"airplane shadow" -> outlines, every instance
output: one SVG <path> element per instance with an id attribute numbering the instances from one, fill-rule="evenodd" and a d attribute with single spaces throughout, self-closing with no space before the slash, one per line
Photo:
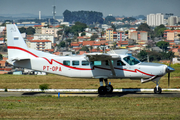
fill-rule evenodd
<path id="1" fill-rule="evenodd" d="M 67 95 L 68 97 L 69 94 L 73 96 L 86 97 L 173 97 L 177 96 L 175 97 L 180 97 L 180 93 L 178 92 L 179 93 L 169 92 L 163 92 L 160 94 L 154 94 L 154 92 L 147 92 L 131 91 L 123 91 L 121 92 L 114 92 L 110 94 L 100 95 L 96 92 L 90 92 L 86 93 L 88 92 L 84 93 L 82 92 L 76 93 L 64 92 L 60 92 L 61 95 L 65 95 L 65 96 Z M 26 92 L 21 95 L 23 96 L 35 96 L 48 95 L 46 96 L 51 95 L 58 95 L 58 92 Z"/>

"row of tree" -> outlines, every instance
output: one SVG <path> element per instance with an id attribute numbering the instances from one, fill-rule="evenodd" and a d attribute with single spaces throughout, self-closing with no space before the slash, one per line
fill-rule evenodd
<path id="1" fill-rule="evenodd" d="M 103 14 L 101 12 L 89 11 L 72 11 L 72 12 L 68 10 L 65 10 L 63 13 L 64 18 L 64 22 L 69 22 L 71 23 L 79 21 L 80 22 L 88 24 L 98 23 L 102 24 L 103 22 Z"/>
<path id="2" fill-rule="evenodd" d="M 155 61 L 166 60 L 170 60 L 174 57 L 174 53 L 171 51 L 167 52 L 163 52 L 149 51 L 142 50 L 141 52 L 140 50 L 140 54 L 139 52 L 136 57 L 139 58 L 140 61 L 148 61 L 148 57 L 149 59 L 150 62 Z"/>
<path id="3" fill-rule="evenodd" d="M 26 28 L 22 27 L 20 29 L 19 27 L 19 31 L 22 33 L 26 33 L 28 35 L 33 35 L 35 33 L 35 29 L 31 27 Z"/>

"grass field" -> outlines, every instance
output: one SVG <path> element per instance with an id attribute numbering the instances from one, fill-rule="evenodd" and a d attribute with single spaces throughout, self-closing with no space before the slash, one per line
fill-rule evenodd
<path id="1" fill-rule="evenodd" d="M 0 119 L 56 119 L 77 120 L 82 119 L 86 120 L 87 119 L 91 120 L 98 119 L 116 120 L 123 119 L 134 119 L 143 120 L 145 119 L 150 120 L 154 119 L 158 120 L 180 119 L 180 98 L 166 98 L 162 97 L 158 98 L 151 98 L 117 97 L 62 97 L 60 98 L 48 96 L 44 96 L 42 97 L 0 97 Z M 44 84 L 49 84 L 51 89 L 52 88 L 60 89 L 65 88 L 79 88 L 88 89 L 93 88 L 97 89 L 99 87 L 99 83 L 98 79 L 87 79 L 71 78 L 55 75 L 50 74 L 45 76 L 27 75 L 0 75 L 0 89 L 6 88 L 10 89 L 15 88 L 39 88 L 39 85 Z M 151 82 L 143 84 L 138 80 L 121 79 L 111 79 L 110 81 L 115 88 L 155 88 L 155 83 Z M 180 88 L 180 65 L 171 66 L 176 69 L 171 75 L 171 83 L 170 88 Z M 167 75 L 162 77 L 160 85 L 163 89 L 168 87 L 167 80 Z"/>
<path id="2" fill-rule="evenodd" d="M 134 119 L 143 120 L 147 119 L 150 120 L 154 119 L 158 120 L 180 119 L 180 98 L 129 98 L 113 97 L 109 98 L 105 97 L 99 97 L 95 98 L 87 97 L 72 97 L 58 98 L 46 96 L 47 97 L 10 97 L 4 98 L 0 97 L 0 119 L 57 119 L 71 119 L 75 120 L 86 119 L 92 120 L 101 119 L 117 120 L 124 119 Z"/>

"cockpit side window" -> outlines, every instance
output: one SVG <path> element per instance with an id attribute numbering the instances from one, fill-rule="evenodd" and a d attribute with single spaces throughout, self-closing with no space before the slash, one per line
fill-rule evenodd
<path id="1" fill-rule="evenodd" d="M 121 60 L 117 60 L 117 66 L 124 66 L 125 65 Z"/>
<path id="2" fill-rule="evenodd" d="M 128 56 L 122 59 L 125 61 L 130 65 L 135 65 L 141 62 L 135 58 L 131 56 Z"/>

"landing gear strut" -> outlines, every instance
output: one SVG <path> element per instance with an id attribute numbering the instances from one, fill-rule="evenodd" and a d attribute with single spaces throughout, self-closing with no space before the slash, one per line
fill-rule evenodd
<path id="1" fill-rule="evenodd" d="M 157 94 L 161 94 L 162 90 L 160 86 L 159 88 L 160 81 L 159 83 L 160 78 L 156 78 L 153 82 L 157 85 L 156 86 L 154 89 L 154 93 Z"/>
<path id="2" fill-rule="evenodd" d="M 99 95 L 103 95 L 112 93 L 113 92 L 113 88 L 112 85 L 108 84 L 108 80 L 106 79 L 101 78 L 99 79 L 100 83 L 100 88 L 99 86 L 98 91 Z M 104 81 L 106 86 L 103 86 L 103 81 Z"/>

